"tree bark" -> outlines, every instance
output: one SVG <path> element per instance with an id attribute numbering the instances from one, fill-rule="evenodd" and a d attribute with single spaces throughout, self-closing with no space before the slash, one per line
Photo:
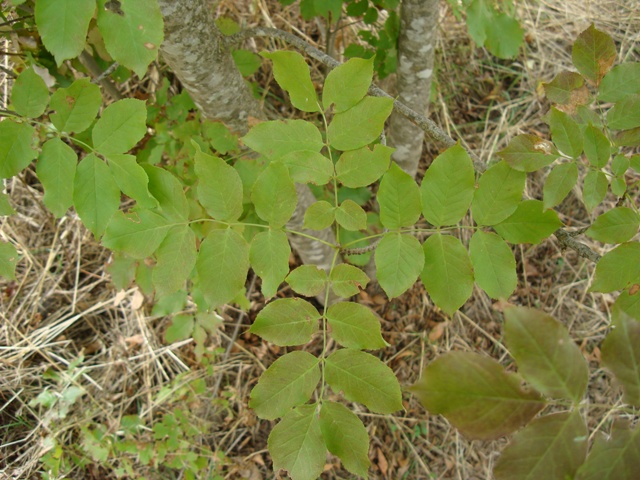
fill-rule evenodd
<path id="1" fill-rule="evenodd" d="M 403 0 L 401 7 L 401 25 L 398 50 L 397 87 L 398 99 L 418 113 L 427 116 L 433 72 L 439 0 Z M 417 171 L 422 152 L 425 131 L 394 110 L 391 116 L 387 136 L 389 145 L 396 148 L 392 158 L 405 171 L 414 177 Z"/>

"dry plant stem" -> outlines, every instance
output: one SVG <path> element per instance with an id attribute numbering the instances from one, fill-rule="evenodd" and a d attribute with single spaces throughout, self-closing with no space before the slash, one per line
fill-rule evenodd
<path id="1" fill-rule="evenodd" d="M 95 61 L 94 58 L 85 51 L 83 51 L 79 57 L 79 61 L 87 68 L 96 80 L 105 90 L 110 97 L 114 100 L 119 100 L 123 98 L 113 82 L 109 79 Z"/>
<path id="2" fill-rule="evenodd" d="M 600 260 L 601 256 L 585 245 L 575 240 L 569 233 L 562 229 L 558 229 L 554 234 L 563 250 L 567 248 L 574 250 L 579 256 L 596 263 Z"/>

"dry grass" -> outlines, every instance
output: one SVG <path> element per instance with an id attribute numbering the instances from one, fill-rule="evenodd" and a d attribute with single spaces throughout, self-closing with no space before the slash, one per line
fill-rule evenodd
<path id="1" fill-rule="evenodd" d="M 212 363 L 208 368 L 196 362 L 191 340 L 167 346 L 162 337 L 170 319 L 151 315 L 152 301 L 135 287 L 118 293 L 111 284 L 107 269 L 110 258 L 72 212 L 56 220 L 42 206 L 42 191 L 30 172 L 4 185 L 18 214 L 0 219 L 0 239 L 13 243 L 22 255 L 15 282 L 0 282 L 0 419 L 0 478 L 25 479 L 38 477 L 38 460 L 47 448 L 45 438 L 52 436 L 67 447 L 79 441 L 79 427 L 98 423 L 115 432 L 124 416 L 139 413 L 148 426 L 183 400 L 180 386 L 204 378 L 207 392 L 188 404 L 192 423 L 206 426 L 202 435 L 190 437 L 193 449 L 205 449 L 225 458 L 210 469 L 228 478 L 273 478 L 265 442 L 273 422 L 258 421 L 247 405 L 250 391 L 262 371 L 284 352 L 245 332 L 263 301 L 252 280 L 248 295 L 251 305 L 248 315 L 228 306 L 223 313 L 224 325 L 218 336 L 207 341 Z M 569 1 L 531 2 L 520 6 L 529 43 L 526 56 L 503 63 L 470 46 L 464 29 L 443 9 L 440 24 L 438 95 L 431 116 L 454 136 L 460 136 L 487 161 L 517 133 L 547 134 L 541 118 L 549 105 L 537 94 L 539 83 L 570 67 L 571 40 L 591 22 L 615 37 L 621 60 L 639 59 L 640 10 L 636 0 Z M 384 336 L 391 345 L 380 354 L 405 386 L 414 383 L 428 361 L 450 350 L 478 351 L 505 361 L 508 354 L 501 341 L 500 307 L 478 291 L 461 312 L 448 319 L 435 307 L 419 284 L 400 298 L 389 301 L 373 287 L 360 295 L 359 301 L 374 308 L 383 320 Z M 405 395 L 405 411 L 396 415 L 374 415 L 352 405 L 366 423 L 371 437 L 372 478 L 490 480 L 492 466 L 506 441 L 476 442 L 463 439 L 442 417 L 429 415 L 412 396 Z M 538 307 L 556 316 L 568 327 L 592 365 L 588 403 L 615 404 L 619 396 L 600 367 L 598 346 L 607 331 L 610 297 L 586 292 L 594 267 L 571 252 L 560 251 L 553 241 L 516 247 L 520 285 L 509 302 Z M 263 0 L 256 2 L 219 2 L 217 12 L 240 19 L 244 26 L 263 25 L 281 27 L 323 47 L 325 32 L 320 22 L 301 23 L 295 8 Z M 86 391 L 62 422 L 31 402 L 46 387 L 59 391 L 74 384 Z M 560 206 L 564 221 L 579 227 L 590 219 L 575 197 Z M 76 468 L 70 478 L 111 478 L 106 469 Z M 605 428 L 611 409 L 594 409 L 589 419 L 591 429 Z M 147 478 L 180 478 L 167 470 L 152 470 L 138 465 L 138 474 Z M 333 458 L 322 478 L 350 478 Z M 541 179 L 534 178 L 527 193 L 531 197 L 540 197 Z M 344 29 L 340 41 L 355 40 L 357 25 Z M 269 101 L 274 115 L 289 115 L 282 105 Z M 48 371 L 57 371 L 63 377 L 58 383 L 42 376 Z M 268 73 L 262 73 L 261 82 L 278 92 Z M 177 394 L 159 396 L 169 385 Z M 78 360 L 75 376 L 67 367 Z M 314 65 L 318 78 L 324 69 Z M 139 85 L 129 85 L 122 87 L 134 91 Z M 429 146 L 428 156 L 439 153 Z"/>

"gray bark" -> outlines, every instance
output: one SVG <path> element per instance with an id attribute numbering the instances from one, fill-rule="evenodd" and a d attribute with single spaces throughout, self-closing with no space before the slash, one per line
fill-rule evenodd
<path id="1" fill-rule="evenodd" d="M 417 113 L 427 116 L 433 72 L 439 0 L 403 0 L 401 7 L 401 25 L 398 50 L 397 91 L 399 101 L 409 106 Z M 401 168 L 412 176 L 416 174 L 421 156 L 424 137 L 424 131 L 395 110 L 391 116 L 387 136 L 389 145 L 396 148 L 392 158 Z"/>

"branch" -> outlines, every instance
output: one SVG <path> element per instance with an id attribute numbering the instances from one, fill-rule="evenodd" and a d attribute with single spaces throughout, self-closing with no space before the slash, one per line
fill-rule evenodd
<path id="1" fill-rule="evenodd" d="M 554 234 L 563 250 L 568 248 L 574 250 L 579 256 L 596 263 L 600 260 L 601 256 L 582 243 L 575 240 L 571 234 L 562 229 L 558 229 Z"/>

